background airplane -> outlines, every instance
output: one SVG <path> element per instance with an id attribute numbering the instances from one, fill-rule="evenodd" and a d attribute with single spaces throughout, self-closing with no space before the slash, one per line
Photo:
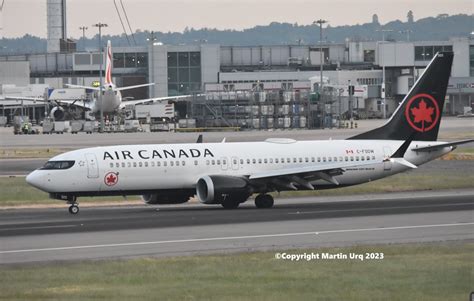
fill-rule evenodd
<path id="1" fill-rule="evenodd" d="M 66 86 L 73 88 L 79 88 L 96 91 L 94 98 L 90 101 L 86 101 L 86 99 L 68 100 L 47 100 L 41 97 L 27 97 L 5 96 L 5 99 L 21 99 L 48 102 L 52 102 L 54 106 L 50 113 L 50 117 L 56 120 L 62 120 L 66 117 L 66 113 L 72 109 L 73 107 L 78 108 L 78 107 L 97 115 L 101 110 L 101 106 L 104 114 L 114 113 L 128 105 L 134 105 L 158 101 L 164 101 L 173 99 L 188 98 L 192 95 L 186 95 L 167 97 L 162 97 L 134 100 L 123 101 L 121 91 L 133 89 L 153 85 L 156 83 L 151 83 L 121 87 L 117 87 L 112 80 L 112 51 L 111 42 L 108 40 L 105 56 L 105 68 L 104 83 L 102 87 L 102 100 L 101 104 L 98 98 L 98 93 L 100 93 L 100 87 L 66 84 Z"/>

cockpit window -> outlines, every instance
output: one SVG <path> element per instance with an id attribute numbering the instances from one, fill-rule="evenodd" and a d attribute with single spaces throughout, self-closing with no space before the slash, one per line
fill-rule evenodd
<path id="1" fill-rule="evenodd" d="M 72 167 L 74 165 L 75 161 L 71 160 L 72 161 L 50 161 L 46 162 L 44 166 L 40 169 L 46 170 L 63 169 L 68 169 Z"/>

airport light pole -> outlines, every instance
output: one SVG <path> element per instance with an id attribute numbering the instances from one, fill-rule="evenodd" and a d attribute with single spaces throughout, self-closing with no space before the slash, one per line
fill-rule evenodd
<path id="1" fill-rule="evenodd" d="M 319 24 L 320 30 L 320 38 L 319 42 L 320 50 L 320 77 L 319 94 L 320 100 L 322 104 L 322 115 L 320 124 L 322 129 L 324 129 L 325 125 L 325 101 L 323 101 L 323 65 L 324 61 L 323 60 L 322 39 L 322 25 L 328 22 L 327 20 L 320 19 L 318 20 L 313 22 L 313 24 Z"/>
<path id="2" fill-rule="evenodd" d="M 85 52 L 85 31 L 89 28 L 85 26 L 82 26 L 78 28 L 81 30 L 82 30 L 83 44 L 84 50 Z"/>
<path id="3" fill-rule="evenodd" d="M 108 25 L 100 22 L 93 25 L 94 27 L 98 27 L 99 31 L 99 46 L 100 58 L 99 63 L 100 61 L 99 74 L 99 80 L 100 84 L 99 89 L 99 95 L 98 100 L 100 108 L 100 127 L 99 132 L 104 132 L 104 116 L 102 100 L 103 89 L 102 68 L 103 54 L 103 50 L 101 38 L 101 31 L 102 27 L 107 27 Z"/>
<path id="4" fill-rule="evenodd" d="M 383 118 L 386 119 L 386 102 L 385 83 L 385 57 L 383 57 L 382 70 L 383 71 L 382 76 L 382 89 L 381 93 L 383 110 Z M 386 43 L 385 42 L 385 33 L 388 32 L 393 32 L 393 30 L 387 29 L 380 29 L 382 30 L 377 30 L 378 32 L 382 32 L 382 44 Z"/>
<path id="5" fill-rule="evenodd" d="M 146 61 L 148 61 L 148 66 L 151 66 L 149 74 L 151 74 L 151 82 L 153 83 L 155 82 L 154 69 L 154 44 L 157 39 L 156 39 L 154 31 L 151 31 L 150 35 L 147 39 L 148 42 L 151 47 L 150 49 L 151 54 L 151 58 L 152 59 Z M 152 98 L 155 96 L 154 90 L 154 86 L 150 84 L 149 89 L 149 97 Z"/>

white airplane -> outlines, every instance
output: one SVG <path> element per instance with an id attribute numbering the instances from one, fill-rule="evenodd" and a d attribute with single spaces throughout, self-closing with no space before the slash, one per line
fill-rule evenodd
<path id="1" fill-rule="evenodd" d="M 102 87 L 102 111 L 105 113 L 113 113 L 120 109 L 122 109 L 128 105 L 134 105 L 159 101 L 164 101 L 174 99 L 187 98 L 191 95 L 186 95 L 135 100 L 123 101 L 121 91 L 133 89 L 153 85 L 156 83 L 151 83 L 121 87 L 116 87 L 112 80 L 112 49 L 110 39 L 107 43 L 107 50 L 105 54 L 105 68 L 104 83 Z M 97 97 L 91 101 L 87 102 L 84 100 L 55 100 L 56 106 L 50 111 L 50 117 L 56 120 L 60 120 L 64 119 L 65 115 L 64 107 L 68 108 L 72 106 L 81 107 L 95 114 L 101 113 L 101 104 Z M 73 88 L 81 88 L 96 91 L 97 94 L 100 93 L 100 87 L 66 84 L 66 86 Z M 5 99 L 22 99 L 38 101 L 47 101 L 43 98 L 39 97 L 28 97 L 6 96 Z"/>
<path id="2" fill-rule="evenodd" d="M 203 204 L 220 204 L 225 208 L 236 208 L 253 194 L 258 194 L 254 202 L 259 209 L 273 207 L 274 201 L 269 192 L 295 190 L 310 190 L 342 187 L 370 182 L 411 169 L 450 152 L 459 144 L 472 142 L 474 139 L 454 142 L 436 142 L 453 56 L 453 52 L 443 52 L 436 55 L 390 119 L 383 126 L 344 140 L 312 141 L 297 141 L 289 139 L 269 139 L 263 142 L 169 144 L 126 145 L 88 148 L 69 152 L 53 157 L 41 168 L 30 173 L 26 179 L 29 184 L 50 194 L 51 198 L 67 201 L 71 205 L 68 210 L 73 214 L 78 213 L 77 197 L 84 196 L 117 195 L 141 195 L 146 204 L 171 204 L 184 203 L 195 194 Z"/>

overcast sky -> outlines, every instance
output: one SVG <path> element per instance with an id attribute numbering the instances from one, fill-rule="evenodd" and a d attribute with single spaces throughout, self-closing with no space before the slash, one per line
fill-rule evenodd
<path id="1" fill-rule="evenodd" d="M 322 18 L 328 20 L 332 26 L 360 24 L 370 22 L 373 14 L 377 14 L 382 24 L 397 19 L 405 21 L 408 10 L 413 10 L 415 20 L 430 16 L 435 16 L 441 13 L 456 14 L 474 14 L 474 0 L 122 0 L 125 7 L 133 30 L 139 29 L 161 31 L 182 31 L 186 26 L 196 28 L 240 29 L 252 27 L 256 25 L 266 25 L 273 21 L 303 24 L 310 24 L 316 19 Z M 90 27 L 86 34 L 89 38 L 98 32 L 91 25 L 100 21 L 110 26 L 104 30 L 104 34 L 119 34 L 123 31 L 112 0 L 67 0 L 67 13 L 68 36 L 77 38 L 81 36 L 80 26 Z M 46 37 L 46 0 L 5 0 L 1 20 L 3 28 L 0 36 L 9 37 L 18 37 L 28 33 L 35 36 Z M 120 0 L 116 1 L 120 9 Z"/>

